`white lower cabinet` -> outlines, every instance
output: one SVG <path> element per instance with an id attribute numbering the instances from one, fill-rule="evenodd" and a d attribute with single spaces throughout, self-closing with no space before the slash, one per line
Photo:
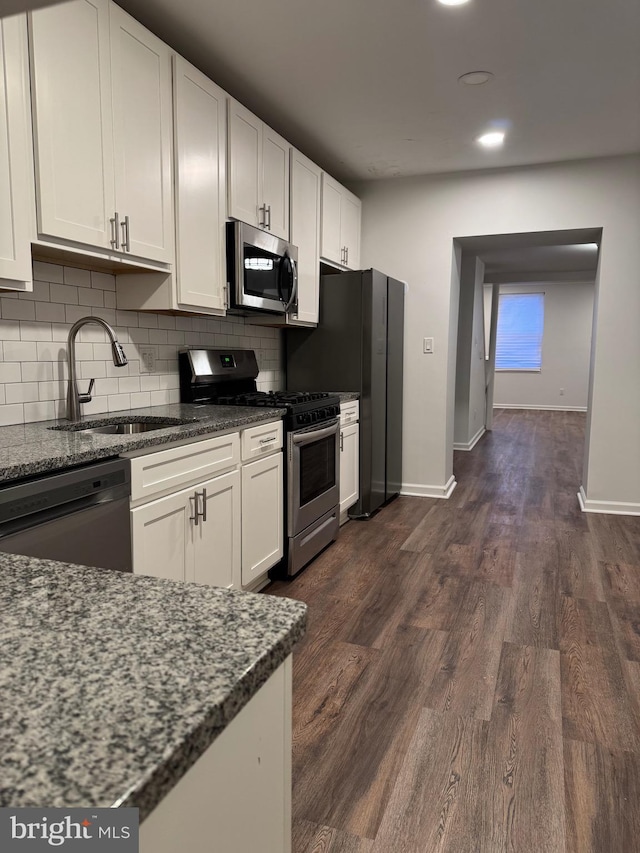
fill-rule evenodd
<path id="1" fill-rule="evenodd" d="M 242 587 L 249 587 L 262 576 L 283 557 L 283 457 L 281 451 L 270 456 L 242 466 Z"/>
<path id="2" fill-rule="evenodd" d="M 235 433 L 210 436 L 186 444 L 136 456 L 131 459 L 131 525 L 133 573 L 229 588 L 257 588 L 266 580 L 266 572 L 283 557 L 283 510 L 284 494 L 282 440 L 282 421 L 262 423 Z"/>
<path id="3" fill-rule="evenodd" d="M 192 853 L 291 853 L 291 660 L 289 656 L 205 752 L 169 792 L 140 826 L 140 853 L 175 853 L 182 850 Z"/>
<path id="4" fill-rule="evenodd" d="M 200 583 L 229 588 L 240 588 L 241 542 L 241 523 L 240 472 L 234 470 L 168 496 L 154 500 L 131 511 L 133 564 L 135 573 Z"/>
<path id="5" fill-rule="evenodd" d="M 351 506 L 356 503 L 359 497 L 359 424 L 355 423 L 341 427 L 340 434 L 340 512 L 342 517 Z"/>

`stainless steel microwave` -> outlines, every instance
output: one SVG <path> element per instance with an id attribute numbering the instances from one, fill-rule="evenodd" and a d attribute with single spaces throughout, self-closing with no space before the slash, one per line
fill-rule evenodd
<path id="1" fill-rule="evenodd" d="M 227 222 L 227 277 L 229 289 L 229 304 L 231 308 L 260 310 L 279 314 L 296 313 L 298 284 L 297 269 L 298 252 L 295 246 L 271 234 L 239 221 Z"/>

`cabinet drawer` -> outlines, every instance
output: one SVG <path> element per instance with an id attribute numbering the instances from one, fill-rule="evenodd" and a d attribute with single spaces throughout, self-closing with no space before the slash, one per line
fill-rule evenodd
<path id="1" fill-rule="evenodd" d="M 242 460 L 246 461 L 255 459 L 282 448 L 283 440 L 283 430 L 282 421 L 278 421 L 259 425 L 246 429 L 242 433 Z"/>
<path id="2" fill-rule="evenodd" d="M 357 422 L 359 418 L 359 400 L 343 402 L 342 401 L 340 409 L 340 424 L 343 425 Z"/>
<path id="3" fill-rule="evenodd" d="M 240 440 L 238 432 L 214 437 L 134 458 L 131 461 L 131 502 L 149 499 L 158 494 L 175 490 L 190 483 L 207 479 L 216 474 L 235 467 L 240 461 Z"/>

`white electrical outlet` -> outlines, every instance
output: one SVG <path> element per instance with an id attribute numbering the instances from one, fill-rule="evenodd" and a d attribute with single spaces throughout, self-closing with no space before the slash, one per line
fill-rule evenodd
<path id="1" fill-rule="evenodd" d="M 564 388 L 560 388 L 559 391 L 560 396 L 564 396 L 564 392 L 565 394 Z"/>
<path id="2" fill-rule="evenodd" d="M 141 373 L 154 373 L 156 368 L 156 350 L 155 346 L 142 346 L 139 348 L 140 360 L 140 367 Z"/>

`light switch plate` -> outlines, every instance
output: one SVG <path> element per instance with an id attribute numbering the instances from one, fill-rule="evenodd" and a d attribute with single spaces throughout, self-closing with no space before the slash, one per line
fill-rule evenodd
<path id="1" fill-rule="evenodd" d="M 425 337 L 423 340 L 423 352 L 426 354 L 433 354 L 434 350 L 434 337 Z"/>

